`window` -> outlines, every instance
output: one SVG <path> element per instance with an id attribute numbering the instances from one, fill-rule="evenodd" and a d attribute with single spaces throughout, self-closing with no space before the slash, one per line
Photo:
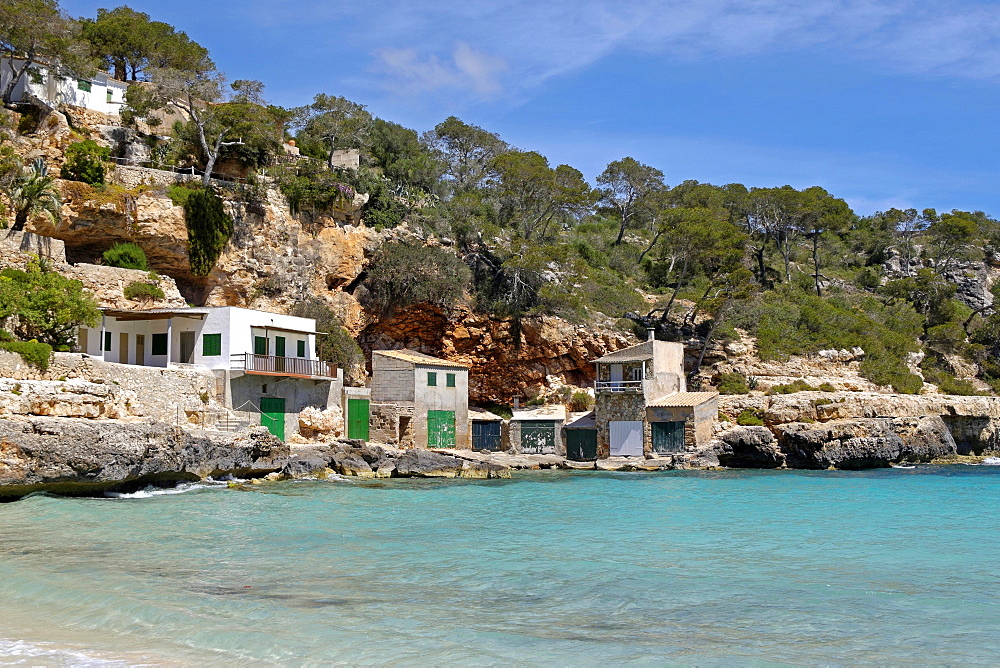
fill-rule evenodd
<path id="1" fill-rule="evenodd" d="M 432 387 L 437 386 L 437 372 L 427 372 L 427 385 Z"/>
<path id="2" fill-rule="evenodd" d="M 285 348 L 286 341 L 285 337 L 277 336 L 275 339 L 275 356 L 280 357 L 284 357 L 286 353 L 286 346 Z"/>
<path id="3" fill-rule="evenodd" d="M 446 373 L 446 386 L 452 388 L 456 387 L 456 373 Z"/>
<path id="4" fill-rule="evenodd" d="M 266 337 L 256 336 L 254 338 L 254 355 L 268 355 L 268 340 Z"/>
<path id="5" fill-rule="evenodd" d="M 203 334 L 203 349 L 202 356 L 221 356 L 221 333 L 217 333 L 213 334 Z"/>
<path id="6" fill-rule="evenodd" d="M 299 340 L 297 343 L 297 357 L 302 358 L 306 357 L 306 342 L 303 340 Z"/>
<path id="7" fill-rule="evenodd" d="M 104 344 L 103 351 L 111 351 L 112 341 L 112 334 L 110 331 L 106 331 L 104 337 Z"/>
<path id="8" fill-rule="evenodd" d="M 113 93 L 111 88 L 108 88 L 106 94 L 106 102 L 108 103 L 112 103 L 113 101 Z"/>
<path id="9" fill-rule="evenodd" d="M 91 82 L 86 80 L 78 80 L 78 89 L 84 92 L 91 92 L 92 88 Z"/>
<path id="10" fill-rule="evenodd" d="M 165 356 L 168 352 L 168 339 L 166 333 L 161 333 L 159 334 L 153 334 L 151 341 L 151 354 L 154 356 Z"/>

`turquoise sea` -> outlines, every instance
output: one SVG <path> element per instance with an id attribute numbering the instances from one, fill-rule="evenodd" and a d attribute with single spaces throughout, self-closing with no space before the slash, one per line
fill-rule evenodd
<path id="1" fill-rule="evenodd" d="M 525 472 L 511 480 L 471 482 L 420 480 L 283 482 L 241 491 L 209 485 L 109 499 L 32 498 L 0 505 L 0 663 L 43 665 L 365 664 L 590 665 L 621 663 L 724 665 L 825 664 L 997 664 L 1000 658 L 1000 467 L 922 467 L 864 472 L 731 471 L 658 473 Z"/>

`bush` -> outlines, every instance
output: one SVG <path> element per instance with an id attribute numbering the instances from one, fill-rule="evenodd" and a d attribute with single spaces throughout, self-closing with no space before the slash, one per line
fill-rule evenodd
<path id="1" fill-rule="evenodd" d="M 0 349 L 19 354 L 28 363 L 44 371 L 48 368 L 49 362 L 53 349 L 49 344 L 33 341 L 4 341 L 0 342 Z"/>
<path id="2" fill-rule="evenodd" d="M 92 185 L 102 185 L 105 180 L 105 164 L 110 158 L 110 150 L 98 144 L 92 140 L 88 139 L 70 145 L 65 152 L 66 159 L 61 171 L 61 177 L 64 179 L 83 182 Z"/>
<path id="3" fill-rule="evenodd" d="M 818 388 L 812 386 L 800 379 L 788 384 L 780 384 L 772 387 L 768 393 L 769 395 L 780 394 L 788 394 L 809 391 L 818 391 Z"/>
<path id="4" fill-rule="evenodd" d="M 462 298 L 471 280 L 470 270 L 455 254 L 442 248 L 402 242 L 391 242 L 382 245 L 374 256 L 364 284 L 369 294 L 371 305 L 384 313 L 419 303 L 425 303 L 444 308 L 453 306 Z"/>
<path id="5" fill-rule="evenodd" d="M 319 359 L 332 363 L 349 373 L 363 366 L 365 360 L 364 355 L 356 341 L 344 327 L 341 321 L 321 299 L 314 297 L 296 304 L 289 311 L 290 315 L 315 319 L 317 331 L 324 332 L 316 335 L 317 355 Z"/>
<path id="6" fill-rule="evenodd" d="M 750 392 L 746 379 L 743 375 L 734 372 L 722 374 L 717 385 L 720 394 L 746 394 Z"/>
<path id="7" fill-rule="evenodd" d="M 145 271 L 149 269 L 147 258 L 141 247 L 134 243 L 127 242 L 125 243 L 119 243 L 114 245 L 102 254 L 103 263 L 107 265 L 121 268 L 142 270 Z"/>
<path id="8" fill-rule="evenodd" d="M 69 279 L 49 269 L 44 262 L 36 260 L 29 263 L 26 271 L 8 268 L 0 271 L 0 318 L 7 318 L 6 326 L 21 341 L 37 340 L 58 349 L 66 348 L 75 341 L 77 329 L 80 325 L 95 327 L 100 320 L 100 313 L 92 297 L 85 293 L 81 282 Z"/>
<path id="9" fill-rule="evenodd" d="M 765 422 L 759 414 L 754 411 L 748 409 L 741 412 L 737 418 L 736 423 L 741 426 L 764 426 Z"/>
<path id="10" fill-rule="evenodd" d="M 832 384 L 828 382 L 823 382 L 817 389 L 823 392 L 836 392 L 837 390 Z"/>
<path id="11" fill-rule="evenodd" d="M 165 295 L 164 291 L 155 284 L 141 281 L 134 281 L 124 288 L 124 296 L 128 299 L 136 301 L 151 301 L 164 299 Z"/>
<path id="12" fill-rule="evenodd" d="M 596 400 L 588 392 L 578 391 L 572 394 L 569 400 L 569 409 L 574 412 L 578 412 L 589 411 L 593 409 Z"/>
<path id="13" fill-rule="evenodd" d="M 189 265 L 194 276 L 208 276 L 233 233 L 234 225 L 232 218 L 225 212 L 222 199 L 211 189 L 199 189 L 191 192 L 184 206 L 188 237 L 188 247 Z"/>
<path id="14" fill-rule="evenodd" d="M 173 184 L 168 186 L 167 193 L 174 205 L 184 207 L 192 193 L 200 189 L 200 185 L 190 184 Z"/>

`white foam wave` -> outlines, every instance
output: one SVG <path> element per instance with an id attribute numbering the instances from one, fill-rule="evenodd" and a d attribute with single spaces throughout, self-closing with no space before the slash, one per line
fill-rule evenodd
<path id="1" fill-rule="evenodd" d="M 12 640 L 0 639 L 0 657 L 4 665 L 62 665 L 78 667 L 87 667 L 126 666 L 130 664 L 126 661 L 103 658 L 72 649 L 58 647 L 50 643 L 41 642 L 33 643 L 20 640 Z"/>
<path id="2" fill-rule="evenodd" d="M 105 496 L 109 498 L 120 499 L 140 499 L 166 495 L 175 495 L 208 488 L 216 488 L 225 486 L 226 482 L 207 480 L 207 481 L 191 483 L 184 483 L 172 488 L 163 488 L 150 485 L 141 490 L 133 492 L 105 492 Z"/>

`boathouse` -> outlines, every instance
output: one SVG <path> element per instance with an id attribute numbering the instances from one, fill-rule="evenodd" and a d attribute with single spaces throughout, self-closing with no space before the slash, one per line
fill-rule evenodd
<path id="1" fill-rule="evenodd" d="M 498 451 L 502 449 L 504 425 L 504 421 L 502 417 L 491 412 L 478 408 L 468 407 L 471 426 L 472 442 L 472 449 L 478 451 Z"/>
<path id="2" fill-rule="evenodd" d="M 692 450 L 709 440 L 718 409 L 718 394 L 714 392 L 687 392 L 683 365 L 684 349 L 682 344 L 655 340 L 651 334 L 647 341 L 596 359 L 595 416 L 598 457 L 664 455 Z"/>
<path id="3" fill-rule="evenodd" d="M 555 454 L 564 455 L 566 451 L 563 436 L 563 426 L 566 421 L 567 414 L 565 406 L 558 404 L 523 410 L 515 410 L 508 426 L 508 448 L 510 452 L 518 454 Z"/>
<path id="4" fill-rule="evenodd" d="M 370 408 L 371 435 L 374 440 L 406 447 L 472 449 L 468 401 L 468 365 L 438 358 L 409 349 L 372 351 L 371 401 Z"/>

